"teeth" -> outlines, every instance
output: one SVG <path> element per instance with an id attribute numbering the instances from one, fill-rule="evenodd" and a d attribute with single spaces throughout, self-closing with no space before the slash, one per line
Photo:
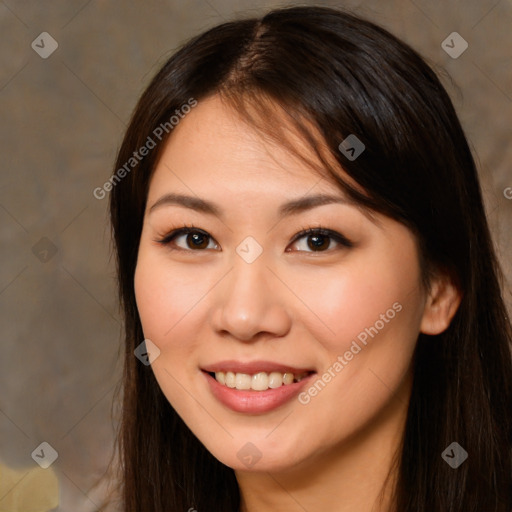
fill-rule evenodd
<path id="1" fill-rule="evenodd" d="M 268 376 L 265 372 L 261 372 L 252 376 L 251 385 L 251 389 L 260 391 L 265 390 L 269 388 L 269 374 Z"/>
<path id="2" fill-rule="evenodd" d="M 247 390 L 264 391 L 268 389 L 274 389 L 285 385 L 289 385 L 295 382 L 299 382 L 310 373 L 306 372 L 295 375 L 289 372 L 284 373 L 276 372 L 267 373 L 265 372 L 260 372 L 252 375 L 243 373 L 237 373 L 229 372 L 215 372 L 215 377 L 218 382 L 230 388 L 235 388 L 239 390 Z"/>
<path id="3" fill-rule="evenodd" d="M 225 385 L 231 388 L 235 388 L 235 374 L 232 372 L 226 372 L 225 377 Z"/>
<path id="4" fill-rule="evenodd" d="M 283 383 L 283 376 L 281 373 L 277 372 L 271 372 L 268 376 L 268 387 L 273 389 L 276 388 L 280 387 Z"/>
<path id="5" fill-rule="evenodd" d="M 241 373 L 237 373 L 235 379 L 235 384 L 236 389 L 242 390 L 246 390 L 251 389 L 251 382 L 252 380 L 250 375 Z"/>

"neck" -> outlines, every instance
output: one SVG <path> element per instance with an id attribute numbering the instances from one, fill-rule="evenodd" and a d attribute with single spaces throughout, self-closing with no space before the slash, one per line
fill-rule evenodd
<path id="1" fill-rule="evenodd" d="M 405 379 L 403 385 L 378 416 L 349 438 L 336 445 L 327 447 L 322 453 L 318 453 L 290 469 L 278 472 L 258 472 L 236 471 L 237 480 L 240 488 L 241 500 L 240 512 L 313 512 L 317 511 L 330 512 L 390 512 L 392 508 L 392 493 L 396 484 L 397 469 L 394 463 L 400 451 L 410 394 L 410 379 Z"/>

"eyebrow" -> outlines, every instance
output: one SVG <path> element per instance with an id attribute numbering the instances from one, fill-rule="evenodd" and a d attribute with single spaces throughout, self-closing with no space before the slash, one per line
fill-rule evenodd
<path id="1" fill-rule="evenodd" d="M 150 207 L 149 212 L 150 213 L 159 208 L 164 206 L 175 205 L 181 206 L 207 214 L 216 216 L 222 219 L 225 216 L 223 210 L 217 205 L 209 201 L 197 197 L 180 194 L 170 193 L 162 196 Z M 330 204 L 352 204 L 352 202 L 345 198 L 340 196 L 324 194 L 319 194 L 301 197 L 287 202 L 281 205 L 278 211 L 279 218 L 283 218 L 292 215 L 323 205 Z"/>

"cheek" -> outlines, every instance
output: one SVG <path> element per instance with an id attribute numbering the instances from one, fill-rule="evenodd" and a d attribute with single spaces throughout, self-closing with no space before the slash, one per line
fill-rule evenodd
<path id="1" fill-rule="evenodd" d="M 173 333 L 183 325 L 187 323 L 187 315 L 193 314 L 194 307 L 207 290 L 207 283 L 200 280 L 195 276 L 181 272 L 168 263 L 164 255 L 156 254 L 152 251 L 141 248 L 134 277 L 134 286 L 137 306 L 145 336 L 156 341 L 163 345 L 161 349 L 173 339 Z"/>
<path id="2" fill-rule="evenodd" d="M 312 418 L 323 415 L 331 416 L 331 420 L 316 426 L 318 436 L 327 439 L 345 437 L 369 422 L 388 404 L 390 399 L 401 387 L 407 377 L 419 330 L 423 296 L 420 285 L 420 274 L 414 250 L 408 255 L 380 251 L 368 252 L 344 267 L 338 272 L 330 271 L 331 279 L 323 278 L 317 281 L 317 287 L 313 287 L 313 279 L 307 287 L 316 292 L 308 294 L 308 304 L 315 315 L 305 315 L 303 320 L 318 348 L 322 347 L 322 373 L 314 383 L 301 394 L 299 401 Z M 338 421 L 339 431 L 333 434 L 331 425 Z"/>
<path id="3" fill-rule="evenodd" d="M 343 268 L 338 272 L 331 270 L 323 277 L 317 274 L 314 279 L 302 281 L 303 288 L 300 294 L 307 298 L 307 306 L 313 314 L 307 314 L 302 318 L 305 323 L 309 317 L 308 329 L 330 354 L 341 354 L 348 350 L 355 339 L 362 343 L 384 335 L 399 339 L 415 341 L 421 317 L 421 295 L 419 267 L 412 250 L 410 258 L 402 258 L 397 254 L 383 254 L 379 252 L 368 252 L 365 257 L 359 257 L 354 263 Z"/>
<path id="4" fill-rule="evenodd" d="M 195 360 L 192 356 L 197 349 L 197 328 L 198 322 L 194 321 L 200 311 L 200 298 L 206 294 L 208 283 L 200 283 L 196 275 L 185 274 L 176 270 L 165 257 L 142 247 L 140 251 L 134 278 L 134 284 L 137 307 L 145 339 L 150 339 L 160 349 L 160 356 L 153 361 L 151 367 L 162 391 L 178 413 L 192 414 L 185 412 L 194 407 L 183 391 L 183 385 L 192 372 L 197 371 Z M 200 410 L 192 411 L 200 417 Z"/>

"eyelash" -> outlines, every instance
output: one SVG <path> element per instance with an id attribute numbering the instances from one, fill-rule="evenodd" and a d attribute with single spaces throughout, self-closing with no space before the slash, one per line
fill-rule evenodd
<path id="1" fill-rule="evenodd" d="M 328 237 L 338 243 L 343 247 L 347 248 L 351 248 L 355 245 L 342 234 L 321 226 L 311 227 L 313 226 L 305 226 L 307 227 L 302 227 L 300 232 L 296 234 L 290 243 L 294 243 L 304 237 L 311 235 L 319 235 Z M 163 246 L 170 246 L 170 243 L 177 237 L 181 235 L 197 232 L 206 236 L 213 241 L 213 237 L 201 229 L 193 225 L 190 225 L 175 229 L 170 232 L 161 239 L 154 240 Z M 175 250 L 180 250 L 186 252 L 200 252 L 206 249 L 192 250 L 194 249 L 184 249 L 179 247 L 170 249 Z M 326 249 L 328 250 L 316 251 L 300 251 L 298 252 L 321 253 L 332 251 L 332 249 Z"/>

